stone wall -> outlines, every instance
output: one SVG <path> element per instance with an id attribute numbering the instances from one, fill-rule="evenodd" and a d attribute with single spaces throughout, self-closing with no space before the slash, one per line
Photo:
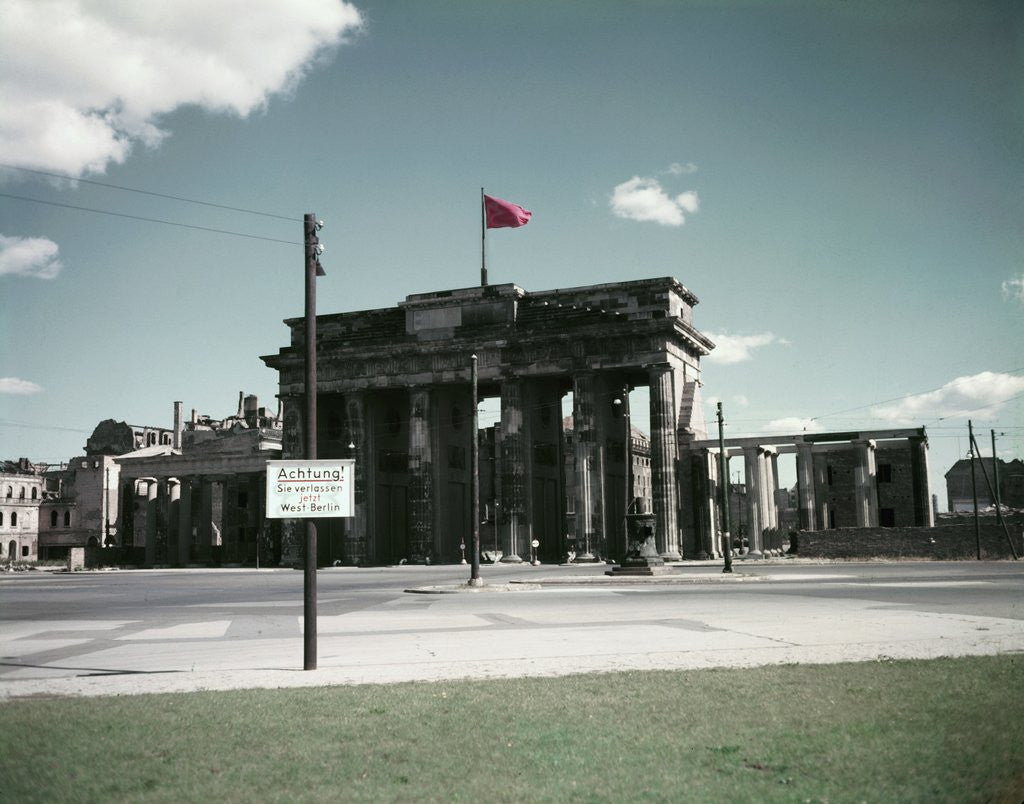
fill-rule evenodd
<path id="1" fill-rule="evenodd" d="M 798 556 L 809 558 L 834 558 L 857 559 L 880 558 L 922 558 L 940 560 L 975 559 L 978 553 L 973 519 L 947 524 L 940 524 L 934 527 L 846 528 L 816 531 L 800 531 L 796 536 Z M 1004 531 L 991 516 L 981 520 L 980 534 L 981 554 L 983 559 L 1013 558 Z M 1018 556 L 1024 555 L 1024 515 L 1015 515 L 1005 520 Z"/>

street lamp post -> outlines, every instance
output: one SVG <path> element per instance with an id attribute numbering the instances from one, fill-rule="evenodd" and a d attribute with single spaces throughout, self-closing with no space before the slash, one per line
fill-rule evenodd
<path id="1" fill-rule="evenodd" d="M 729 498 L 728 460 L 724 445 L 723 423 L 722 402 L 717 403 L 717 414 L 719 438 L 719 451 L 722 519 L 722 549 L 724 557 L 724 564 L 723 573 L 732 573 Z"/>
<path id="2" fill-rule="evenodd" d="M 623 385 L 621 399 L 616 399 L 613 404 L 621 406 L 624 423 L 625 485 L 623 524 L 624 532 L 623 557 L 629 552 L 629 532 L 627 519 L 633 499 L 633 487 L 632 440 L 629 392 L 630 388 L 628 383 Z"/>
<path id="3" fill-rule="evenodd" d="M 479 445 L 478 382 L 477 357 L 474 353 L 471 357 L 471 425 L 472 442 L 471 451 L 471 476 L 472 490 L 471 494 L 472 502 L 471 508 L 472 530 L 471 559 L 471 574 L 467 585 L 476 587 L 484 585 L 480 576 L 480 522 L 479 467 Z"/>

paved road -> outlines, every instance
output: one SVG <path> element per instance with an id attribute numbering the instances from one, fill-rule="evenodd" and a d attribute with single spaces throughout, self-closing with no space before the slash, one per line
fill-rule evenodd
<path id="1" fill-rule="evenodd" d="M 465 588 L 466 567 L 407 567 L 323 570 L 318 578 L 318 671 L 302 671 L 302 573 L 290 570 L 155 570 L 65 574 L 27 573 L 0 575 L 0 699 L 43 694 L 107 694 L 561 674 L 590 671 L 746 666 L 774 663 L 856 661 L 1024 651 L 1024 562 L 814 564 L 789 562 L 738 563 L 736 576 L 722 576 L 720 567 L 687 565 L 654 582 L 610 583 L 599 567 L 483 567 L 485 589 L 474 593 Z"/>

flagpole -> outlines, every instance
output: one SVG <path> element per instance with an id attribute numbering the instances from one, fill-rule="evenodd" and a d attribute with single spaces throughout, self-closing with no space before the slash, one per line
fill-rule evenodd
<path id="1" fill-rule="evenodd" d="M 481 286 L 487 286 L 488 282 L 486 263 L 486 217 L 484 195 L 484 188 L 481 187 L 480 207 L 481 209 Z"/>

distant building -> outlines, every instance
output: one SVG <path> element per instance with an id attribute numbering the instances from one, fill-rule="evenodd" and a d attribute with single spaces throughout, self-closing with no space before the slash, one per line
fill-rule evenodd
<path id="1" fill-rule="evenodd" d="M 44 559 L 64 559 L 72 547 L 111 547 L 119 544 L 120 521 L 118 507 L 118 492 L 120 468 L 117 458 L 133 454 L 139 455 L 169 450 L 174 436 L 171 429 L 142 425 L 133 425 L 108 418 L 98 424 L 86 442 L 83 455 L 76 456 L 59 466 L 48 467 L 45 473 L 46 494 L 39 511 L 39 558 Z"/>
<path id="2" fill-rule="evenodd" d="M 175 403 L 175 426 L 169 444 L 157 445 L 116 458 L 119 470 L 120 545 L 138 551 L 140 561 L 148 566 L 220 563 L 277 563 L 280 559 L 280 540 L 276 523 L 265 520 L 266 461 L 281 458 L 282 412 L 259 407 L 257 397 L 240 394 L 237 414 L 219 420 L 193 412 L 189 422 L 182 421 L 181 402 Z M 330 547 L 330 530 L 324 527 L 324 542 Z"/>
<path id="3" fill-rule="evenodd" d="M 1008 462 L 998 458 L 994 460 L 990 457 L 976 459 L 974 485 L 976 491 L 979 508 L 986 508 L 996 505 L 988 486 L 998 475 L 999 498 L 1002 505 L 1011 508 L 1024 509 L 1024 461 L 1017 459 Z M 974 506 L 974 494 L 972 490 L 971 459 L 960 459 L 945 473 L 949 511 L 954 512 L 972 511 Z"/>
<path id="4" fill-rule="evenodd" d="M 24 458 L 17 461 L 0 461 L 0 559 L 7 561 L 35 561 L 38 557 L 39 509 L 45 490 L 44 467 L 35 465 Z"/>

